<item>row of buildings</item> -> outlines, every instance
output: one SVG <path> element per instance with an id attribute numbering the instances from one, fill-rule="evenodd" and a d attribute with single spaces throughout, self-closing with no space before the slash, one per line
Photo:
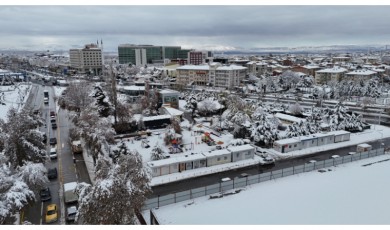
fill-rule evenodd
<path id="1" fill-rule="evenodd" d="M 143 45 L 124 44 L 118 46 L 118 58 L 119 64 L 131 64 L 137 66 L 144 66 L 148 64 L 164 64 L 170 62 L 177 63 L 181 65 L 189 64 L 196 65 L 205 63 L 208 58 L 212 57 L 212 53 L 209 51 L 197 51 L 190 49 L 183 49 L 179 46 L 165 46 Z M 96 44 L 92 43 L 86 45 L 82 48 L 72 49 L 69 50 L 70 62 L 70 67 L 80 72 L 93 74 L 96 75 L 101 75 L 104 62 L 103 53 L 103 42 L 97 42 Z"/>

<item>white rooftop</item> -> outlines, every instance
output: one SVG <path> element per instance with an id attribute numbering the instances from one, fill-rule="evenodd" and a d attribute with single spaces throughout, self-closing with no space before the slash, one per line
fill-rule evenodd
<path id="1" fill-rule="evenodd" d="M 229 66 L 221 66 L 216 69 L 219 70 L 243 70 L 248 68 L 246 67 L 234 65 L 231 65 Z"/>
<path id="2" fill-rule="evenodd" d="M 172 155 L 171 153 L 170 158 L 160 160 L 152 161 L 148 162 L 149 167 L 158 167 L 168 165 L 179 162 L 192 161 L 196 160 L 205 159 L 205 156 L 202 154 L 197 153 L 199 154 L 190 154 L 182 155 L 175 157 L 173 153 Z"/>
<path id="3" fill-rule="evenodd" d="M 222 150 L 217 150 L 209 152 L 204 152 L 203 154 L 206 156 L 216 156 L 230 154 L 232 153 L 226 149 L 220 149 Z"/>
<path id="4" fill-rule="evenodd" d="M 337 130 L 339 131 L 334 131 L 328 132 L 328 134 L 341 135 L 345 134 L 349 134 L 350 132 L 342 130 Z"/>
<path id="5" fill-rule="evenodd" d="M 179 116 L 183 114 L 185 112 L 175 109 L 176 108 L 167 107 L 163 107 L 170 115 L 175 116 Z"/>
<path id="6" fill-rule="evenodd" d="M 275 116 L 276 117 L 280 119 L 289 121 L 293 122 L 297 122 L 298 123 L 302 121 L 306 121 L 306 119 L 300 118 L 293 116 L 285 114 L 280 113 L 276 113 Z"/>
<path id="7" fill-rule="evenodd" d="M 254 149 L 254 147 L 248 144 L 244 145 L 236 146 L 232 146 L 228 147 L 228 150 L 233 151 L 231 152 L 242 151 L 250 150 Z"/>
<path id="8" fill-rule="evenodd" d="M 209 70 L 209 65 L 183 65 L 185 66 L 178 67 L 177 70 Z"/>
<path id="9" fill-rule="evenodd" d="M 340 67 L 332 67 L 334 68 L 329 68 L 316 71 L 316 73 L 342 73 L 347 71 L 347 69 Z"/>
<path id="10" fill-rule="evenodd" d="M 274 143 L 281 145 L 289 144 L 293 143 L 297 143 L 301 141 L 295 138 L 287 138 L 289 139 L 284 139 L 275 141 Z"/>
<path id="11" fill-rule="evenodd" d="M 374 71 L 369 70 L 365 69 L 361 69 L 359 70 L 355 70 L 351 72 L 348 72 L 347 75 L 373 75 L 377 73 Z"/>

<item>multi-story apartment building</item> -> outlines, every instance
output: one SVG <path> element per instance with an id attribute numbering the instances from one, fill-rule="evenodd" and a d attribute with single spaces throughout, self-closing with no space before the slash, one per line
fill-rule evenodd
<path id="1" fill-rule="evenodd" d="M 245 67 L 233 65 L 227 66 L 222 66 L 218 63 L 212 63 L 209 65 L 200 65 L 196 66 L 194 65 L 190 65 L 182 66 L 177 68 L 177 84 L 183 85 L 187 85 L 191 84 L 203 86 L 209 85 L 217 87 L 227 88 L 230 89 L 240 85 L 241 80 L 245 79 L 247 68 Z"/>
<path id="2" fill-rule="evenodd" d="M 146 61 L 149 65 L 151 63 L 164 62 L 164 59 L 179 59 L 177 58 L 187 59 L 189 50 L 182 50 L 180 46 L 165 46 L 143 45 L 123 44 L 118 46 L 118 55 L 120 64 L 126 64 L 130 63 L 136 65 L 137 65 L 136 54 L 136 50 L 140 49 L 145 51 L 146 57 Z"/>
<path id="3" fill-rule="evenodd" d="M 180 85 L 187 85 L 192 84 L 197 85 L 204 86 L 209 83 L 209 69 L 210 69 L 209 65 L 196 65 L 198 66 L 192 65 L 186 65 L 184 66 L 179 67 L 175 70 L 177 71 L 176 83 Z"/>
<path id="4" fill-rule="evenodd" d="M 362 80 L 366 81 L 372 78 L 377 76 L 379 74 L 376 72 L 371 70 L 365 69 L 356 69 L 356 70 L 349 72 L 345 74 L 345 79 L 350 80 L 358 81 Z"/>
<path id="5" fill-rule="evenodd" d="M 318 84 L 323 84 L 327 83 L 331 81 L 339 81 L 343 79 L 345 74 L 347 71 L 347 69 L 340 67 L 334 66 L 336 67 L 325 69 L 319 70 L 315 72 L 315 83 Z"/>
<path id="6" fill-rule="evenodd" d="M 213 86 L 226 88 L 231 89 L 235 87 L 240 85 L 241 80 L 245 79 L 247 69 L 246 67 L 234 65 L 229 65 L 231 66 L 223 66 L 217 67 L 215 73 L 215 77 L 210 79 L 210 82 Z"/>
<path id="7" fill-rule="evenodd" d="M 98 45 L 94 44 L 87 44 L 84 48 L 80 49 L 70 49 L 69 53 L 70 57 L 70 66 L 80 72 L 93 74 L 96 75 L 101 75 L 102 73 L 103 62 L 102 53 L 102 48 L 98 47 Z"/>

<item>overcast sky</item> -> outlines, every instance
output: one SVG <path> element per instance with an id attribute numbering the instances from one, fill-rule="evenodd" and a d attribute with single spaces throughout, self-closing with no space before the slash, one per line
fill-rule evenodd
<path id="1" fill-rule="evenodd" d="M 237 48 L 251 49 L 249 48 L 288 46 L 286 47 L 329 45 L 346 45 L 353 44 L 358 45 L 371 44 L 390 45 L 390 6 L 0 6 L 0 49 L 16 48 L 21 49 L 44 50 L 68 49 L 82 46 L 88 43 L 96 43 L 97 39 L 103 39 L 105 51 L 117 51 L 118 44 L 126 44 L 178 45 L 187 48 L 222 50 Z"/>

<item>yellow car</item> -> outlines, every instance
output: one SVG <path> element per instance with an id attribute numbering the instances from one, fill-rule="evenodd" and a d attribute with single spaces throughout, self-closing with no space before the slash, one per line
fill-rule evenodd
<path id="1" fill-rule="evenodd" d="M 47 209 L 45 219 L 46 223 L 51 223 L 57 221 L 58 216 L 57 211 L 57 205 L 55 204 L 49 204 L 47 207 Z"/>

